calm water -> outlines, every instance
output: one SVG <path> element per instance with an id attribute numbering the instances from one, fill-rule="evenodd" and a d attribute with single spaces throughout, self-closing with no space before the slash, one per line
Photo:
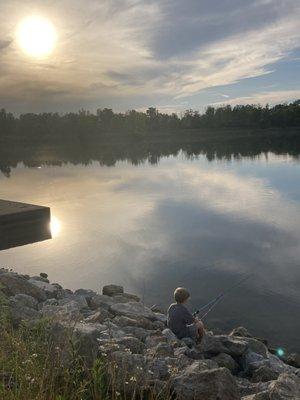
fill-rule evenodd
<path id="1" fill-rule="evenodd" d="M 20 164 L 11 171 L 10 179 L 0 174 L 0 198 L 51 206 L 53 216 L 53 240 L 0 252 L 0 263 L 22 273 L 35 274 L 43 271 L 49 274 L 50 279 L 72 289 L 83 287 L 98 290 L 106 283 L 123 284 L 127 291 L 140 294 L 148 304 L 159 303 L 165 306 L 172 301 L 172 290 L 179 285 L 188 287 L 192 294 L 191 309 L 195 309 L 251 271 L 253 277 L 229 296 L 211 313 L 206 322 L 213 330 L 228 330 L 242 324 L 256 335 L 269 338 L 273 344 L 299 351 L 300 307 L 300 164 L 294 158 L 267 153 L 251 160 L 246 157 L 239 160 L 208 161 L 203 155 L 190 160 L 180 153 L 176 156 L 162 157 L 157 165 L 146 163 L 136 166 L 126 162 L 118 162 L 112 167 L 101 166 L 96 161 L 87 166 L 68 164 L 60 167 L 50 166 L 27 168 Z"/>

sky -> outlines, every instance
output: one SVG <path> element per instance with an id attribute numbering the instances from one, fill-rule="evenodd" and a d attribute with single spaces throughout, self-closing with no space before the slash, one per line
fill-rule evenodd
<path id="1" fill-rule="evenodd" d="M 68 112 L 83 108 L 94 111 L 98 108 L 110 107 L 117 111 L 132 109 L 144 110 L 151 105 L 165 112 L 180 112 L 191 108 L 203 111 L 207 105 L 236 104 L 254 103 L 259 104 L 287 102 L 300 98 L 300 0 L 73 0 L 0 0 L 0 106 L 16 113 L 51 111 Z M 45 58 L 35 58 L 23 52 L 16 37 L 19 27 L 23 20 L 31 15 L 48 19 L 55 28 L 57 38 L 53 52 Z"/>

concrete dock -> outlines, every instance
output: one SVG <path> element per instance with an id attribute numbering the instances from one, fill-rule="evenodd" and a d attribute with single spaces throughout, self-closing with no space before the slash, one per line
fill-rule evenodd
<path id="1" fill-rule="evenodd" d="M 2 250 L 27 244 L 45 240 L 51 238 L 50 225 L 50 208 L 46 207 L 4 200 L 0 200 L 0 250 Z"/>

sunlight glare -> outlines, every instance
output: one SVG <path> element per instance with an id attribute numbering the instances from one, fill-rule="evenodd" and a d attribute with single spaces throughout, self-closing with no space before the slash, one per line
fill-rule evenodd
<path id="1" fill-rule="evenodd" d="M 54 49 L 57 37 L 55 29 L 53 25 L 50 21 L 45 18 L 37 16 L 31 16 L 23 20 L 18 27 L 17 36 L 18 43 L 24 53 L 33 57 L 39 58 L 46 57 L 50 55 Z"/>
<path id="2" fill-rule="evenodd" d="M 55 217 L 51 217 L 50 227 L 51 233 L 51 234 L 53 238 L 58 236 L 61 230 L 61 221 Z"/>

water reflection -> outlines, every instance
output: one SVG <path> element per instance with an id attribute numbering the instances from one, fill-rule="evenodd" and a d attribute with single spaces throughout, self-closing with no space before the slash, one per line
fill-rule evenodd
<path id="1" fill-rule="evenodd" d="M 255 276 L 220 304 L 206 322 L 215 329 L 229 329 L 237 325 L 244 325 L 258 335 L 272 338 L 275 345 L 287 344 L 293 349 L 299 348 L 298 333 L 300 322 L 296 317 L 299 313 L 299 294 L 300 274 L 298 264 L 300 253 L 300 169 L 294 159 L 269 153 L 252 160 L 247 158 L 229 163 L 217 160 L 208 163 L 206 156 L 200 156 L 196 159 L 187 159 L 182 152 L 175 157 L 163 157 L 157 166 L 146 164 L 134 166 L 122 161 L 112 168 L 91 163 L 87 167 L 67 165 L 61 167 L 25 168 L 20 164 L 13 172 L 10 179 L 1 178 L 1 190 L 4 197 L 50 206 L 58 222 L 63 221 L 63 229 L 50 241 L 0 253 L 0 264 L 14 267 L 19 271 L 35 274 L 43 271 L 48 272 L 51 279 L 71 288 L 83 287 L 98 290 L 104 284 L 113 282 L 125 285 L 127 290 L 139 293 L 147 302 L 165 305 L 171 301 L 171 294 L 175 286 L 181 285 L 189 287 L 192 293 L 192 307 L 196 308 L 251 271 Z"/>
<path id="2" fill-rule="evenodd" d="M 55 216 L 51 216 L 50 229 L 52 237 L 53 238 L 57 237 L 59 234 L 61 230 L 61 221 L 57 218 Z"/>

